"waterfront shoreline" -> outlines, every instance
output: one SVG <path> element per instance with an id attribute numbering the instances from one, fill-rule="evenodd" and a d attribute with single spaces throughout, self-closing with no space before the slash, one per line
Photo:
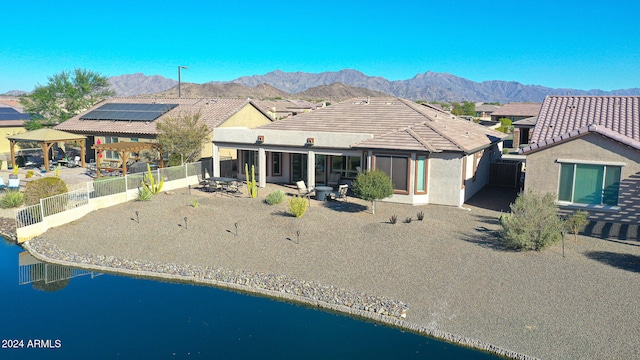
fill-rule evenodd
<path id="1" fill-rule="evenodd" d="M 176 264 L 152 264 L 133 261 L 141 269 L 135 269 L 116 267 L 100 264 L 100 258 L 83 257 L 76 254 L 66 254 L 47 241 L 45 237 L 39 237 L 20 245 L 37 259 L 44 262 L 99 272 L 158 280 L 177 281 L 197 285 L 205 285 L 269 298 L 280 301 L 286 301 L 319 308 L 361 318 L 451 343 L 470 348 L 509 358 L 523 360 L 535 360 L 536 358 L 492 345 L 479 340 L 467 338 L 442 331 L 428 328 L 403 320 L 403 311 L 408 309 L 404 303 L 398 301 L 396 311 L 384 312 L 377 311 L 380 304 L 369 304 L 371 310 L 321 300 L 295 294 L 289 289 L 278 290 L 253 286 L 251 276 L 259 275 L 274 276 L 293 283 L 298 282 L 283 275 L 265 274 L 250 274 L 236 273 L 236 278 L 243 278 L 249 285 L 219 280 L 211 277 L 209 273 L 223 271 L 223 269 L 208 269 Z M 75 257 L 75 262 L 45 255 L 41 252 L 47 252 L 59 255 Z M 321 289 L 325 287 L 319 284 L 311 283 L 307 285 Z M 174 271 L 172 272 L 157 271 L 158 266 Z M 394 300 L 374 298 L 376 300 L 386 302 L 394 302 Z M 128 260 L 111 258 L 110 261 L 118 261 L 124 262 Z M 199 275 L 187 275 L 178 273 L 191 272 Z M 364 294 L 354 294 L 358 296 L 369 297 Z M 156 270 L 148 270 L 144 268 L 156 268 Z M 37 244 L 34 248 L 31 243 Z"/>
<path id="2" fill-rule="evenodd" d="M 246 197 L 223 197 L 186 189 L 159 194 L 147 202 L 130 202 L 96 211 L 66 225 L 50 229 L 42 236 L 66 253 L 162 265 L 177 264 L 258 274 L 281 274 L 292 279 L 403 302 L 409 307 L 405 321 L 425 330 L 423 334 L 454 334 L 462 339 L 479 339 L 482 343 L 538 358 L 570 359 L 581 358 L 637 358 L 640 353 L 632 344 L 640 338 L 631 336 L 629 343 L 615 340 L 633 334 L 640 319 L 640 283 L 636 280 L 640 269 L 633 260 L 640 258 L 640 246 L 580 236 L 578 241 L 566 241 L 566 258 L 560 244 L 541 252 L 512 252 L 504 249 L 498 237 L 500 209 L 496 200 L 505 191 L 481 192 L 482 200 L 472 199 L 464 209 L 432 205 L 419 207 L 378 202 L 375 216 L 368 208 L 369 203 L 350 198 L 348 203 L 312 201 L 302 219 L 287 215 L 286 203 L 271 206 L 264 202 L 264 195 L 281 187 L 262 189 L 257 200 Z M 387 220 L 394 215 L 399 219 L 413 218 L 413 222 L 399 222 L 394 225 Z M 415 219 L 417 211 L 425 213 L 423 222 Z"/>

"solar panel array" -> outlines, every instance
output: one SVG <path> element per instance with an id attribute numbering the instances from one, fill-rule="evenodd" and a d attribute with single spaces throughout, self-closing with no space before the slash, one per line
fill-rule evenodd
<path id="1" fill-rule="evenodd" d="M 80 117 L 83 120 L 108 120 L 131 121 L 152 121 L 158 118 L 167 112 L 179 105 L 175 104 L 142 104 L 120 103 L 109 103 L 103 105 L 96 109 Z"/>
<path id="2" fill-rule="evenodd" d="M 28 114 L 21 113 L 14 109 L 15 108 L 7 107 L 0 107 L 0 120 L 27 120 L 31 119 L 30 115 Z"/>

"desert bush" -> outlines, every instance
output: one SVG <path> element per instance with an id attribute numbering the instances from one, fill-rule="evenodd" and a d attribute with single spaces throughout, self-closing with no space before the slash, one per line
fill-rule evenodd
<path id="1" fill-rule="evenodd" d="M 406 217 L 404 221 L 404 223 L 407 223 L 408 224 L 412 222 L 412 218 L 410 217 Z"/>
<path id="2" fill-rule="evenodd" d="M 17 207 L 21 205 L 24 201 L 24 193 L 14 190 L 6 192 L 4 196 L 0 200 L 0 206 L 4 209 Z"/>
<path id="3" fill-rule="evenodd" d="M 283 202 L 285 198 L 285 193 L 281 190 L 277 190 L 267 195 L 265 200 L 268 204 L 273 205 L 279 204 Z"/>
<path id="4" fill-rule="evenodd" d="M 397 215 L 393 214 L 395 215 L 393 215 L 389 218 L 389 222 L 392 224 L 396 224 L 397 222 Z"/>
<path id="5" fill-rule="evenodd" d="M 153 194 L 151 190 L 147 187 L 142 187 L 138 188 L 138 194 L 136 200 L 139 201 L 146 201 L 150 200 Z"/>
<path id="6" fill-rule="evenodd" d="M 564 225 L 566 230 L 574 235 L 575 242 L 577 243 L 578 239 L 578 233 L 584 230 L 589 222 L 588 220 L 589 212 L 582 210 L 578 210 L 573 213 L 564 221 Z"/>
<path id="7" fill-rule="evenodd" d="M 68 191 L 66 184 L 63 180 L 57 177 L 46 177 L 44 178 L 28 182 L 25 189 L 24 202 L 27 205 L 31 205 L 38 204 L 41 199 L 50 197 L 61 194 L 67 193 Z"/>
<path id="8" fill-rule="evenodd" d="M 304 197 L 294 196 L 289 202 L 288 208 L 289 212 L 297 218 L 301 218 L 306 211 L 307 207 L 307 201 Z"/>
<path id="9" fill-rule="evenodd" d="M 500 222 L 503 228 L 501 234 L 504 243 L 507 248 L 522 250 L 540 250 L 560 240 L 562 236 L 563 223 L 557 214 L 557 207 L 555 203 L 555 194 L 548 193 L 543 195 L 532 192 L 520 193 L 515 202 L 510 205 L 511 213 L 500 217 Z"/>
<path id="10" fill-rule="evenodd" d="M 424 213 L 425 212 L 421 211 L 417 213 L 417 220 L 422 221 L 424 218 Z"/>

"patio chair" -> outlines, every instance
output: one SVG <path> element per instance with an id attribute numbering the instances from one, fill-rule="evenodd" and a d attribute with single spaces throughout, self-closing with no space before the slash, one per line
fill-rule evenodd
<path id="1" fill-rule="evenodd" d="M 340 173 L 331 173 L 328 180 L 327 185 L 330 186 L 334 187 L 339 185 L 339 184 L 341 177 Z"/>
<path id="2" fill-rule="evenodd" d="M 348 186 L 347 184 L 341 184 L 343 185 L 339 185 L 338 191 L 331 194 L 331 199 L 334 200 L 342 199 L 346 202 L 348 202 L 347 198 Z"/>
<path id="3" fill-rule="evenodd" d="M 7 189 L 7 185 L 6 184 L 3 177 L 0 177 L 0 191 L 6 190 Z"/>
<path id="4" fill-rule="evenodd" d="M 11 179 L 10 177 L 8 187 L 9 190 L 19 190 L 20 188 L 20 180 L 18 179 Z"/>
<path id="5" fill-rule="evenodd" d="M 304 196 L 306 197 L 313 196 L 315 192 L 312 188 L 307 188 L 305 182 L 302 180 L 297 182 L 296 183 L 298 190 L 298 195 Z"/>

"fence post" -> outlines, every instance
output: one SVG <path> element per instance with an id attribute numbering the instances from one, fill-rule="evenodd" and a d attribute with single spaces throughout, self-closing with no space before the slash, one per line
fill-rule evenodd
<path id="1" fill-rule="evenodd" d="M 42 219 L 43 229 L 45 232 L 48 228 L 48 227 L 45 220 L 45 214 L 44 210 L 43 199 L 40 199 L 40 211 Z"/>

